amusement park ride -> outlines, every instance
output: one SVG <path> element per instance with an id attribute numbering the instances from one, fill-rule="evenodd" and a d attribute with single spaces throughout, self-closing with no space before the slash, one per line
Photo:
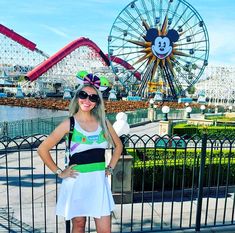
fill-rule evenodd
<path id="1" fill-rule="evenodd" d="M 208 64 L 209 46 L 209 41 L 208 34 L 205 23 L 197 11 L 189 3 L 184 0 L 136 0 L 129 3 L 120 13 L 115 20 L 111 28 L 108 38 L 108 54 L 103 53 L 99 47 L 92 41 L 87 38 L 82 37 L 71 42 L 52 56 L 49 56 L 37 48 L 35 44 L 4 26 L 0 24 L 0 79 L 2 80 L 7 77 L 8 81 L 18 81 L 20 77 L 26 77 L 27 81 L 18 83 L 24 91 L 33 92 L 49 92 L 51 87 L 60 84 L 63 89 L 68 88 L 75 89 L 77 84 L 75 76 L 78 70 L 84 70 L 101 75 L 105 75 L 113 85 L 113 87 L 136 96 L 147 97 L 151 94 L 160 93 L 166 98 L 171 99 L 175 99 L 186 96 L 187 90 L 196 84 L 202 75 Z"/>
<path id="2" fill-rule="evenodd" d="M 164 94 L 168 97 L 175 99 L 186 95 L 186 90 L 196 83 L 202 74 L 205 68 L 208 64 L 209 44 L 209 40 L 207 30 L 204 22 L 196 10 L 190 4 L 183 0 L 144 1 L 140 0 L 136 0 L 127 5 L 121 12 L 116 19 L 112 27 L 108 40 L 108 45 L 109 57 L 114 73 L 118 76 L 120 81 L 128 88 L 137 83 L 137 95 L 144 96 L 149 82 L 164 83 Z M 129 70 L 124 74 L 119 72 L 114 63 L 116 58 L 120 58 L 130 64 L 134 68 Z M 133 82 L 133 77 L 137 71 L 141 76 Z"/>
<path id="3" fill-rule="evenodd" d="M 202 91 L 207 98 L 207 102 L 210 104 L 211 103 L 217 105 L 226 105 L 230 106 L 235 104 L 235 68 L 233 67 L 223 67 L 225 66 L 218 67 L 214 67 L 212 66 L 208 69 L 206 69 L 202 79 L 198 81 L 195 85 L 196 93 L 194 94 L 199 95 Z"/>

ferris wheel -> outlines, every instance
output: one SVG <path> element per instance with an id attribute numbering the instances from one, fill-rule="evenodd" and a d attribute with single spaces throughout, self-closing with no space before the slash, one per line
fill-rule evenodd
<path id="1" fill-rule="evenodd" d="M 117 80 L 128 90 L 136 89 L 136 94 L 142 96 L 146 95 L 147 86 L 154 82 L 157 91 L 160 90 L 167 96 L 175 99 L 185 95 L 186 91 L 198 81 L 208 63 L 209 47 L 209 39 L 207 30 L 204 21 L 196 10 L 188 3 L 184 0 L 135 0 L 128 4 L 120 13 L 115 20 L 110 31 L 108 38 L 108 51 L 109 59 Z M 123 65 L 126 66 L 126 72 L 123 72 Z M 120 60 L 123 63 L 121 69 Z"/>

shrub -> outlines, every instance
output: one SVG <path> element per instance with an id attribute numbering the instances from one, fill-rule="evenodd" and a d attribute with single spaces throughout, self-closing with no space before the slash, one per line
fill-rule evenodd
<path id="1" fill-rule="evenodd" d="M 205 131 L 206 131 L 209 137 L 212 138 L 219 138 L 223 139 L 226 137 L 234 137 L 235 135 L 235 127 L 231 126 L 209 126 L 205 127 L 205 126 L 182 124 L 177 124 L 173 129 L 173 134 L 176 135 L 181 136 L 185 136 L 190 137 L 194 135 L 198 135 L 200 138 Z"/>
<path id="2" fill-rule="evenodd" d="M 143 149 L 127 149 L 128 153 L 133 155 L 134 159 L 133 168 L 134 180 L 134 191 L 155 191 L 176 189 L 197 187 L 198 183 L 200 163 L 200 158 L 201 150 L 187 150 L 177 149 L 159 149 L 149 148 Z M 207 151 L 206 158 L 204 182 L 204 187 L 210 186 L 211 187 L 219 185 L 226 185 L 227 180 L 229 185 L 235 184 L 235 152 L 231 152 L 226 150 L 221 153 L 221 151 L 214 151 L 211 155 L 211 151 Z M 229 176 L 227 176 L 229 170 Z M 142 153 L 142 158 L 140 157 Z"/>

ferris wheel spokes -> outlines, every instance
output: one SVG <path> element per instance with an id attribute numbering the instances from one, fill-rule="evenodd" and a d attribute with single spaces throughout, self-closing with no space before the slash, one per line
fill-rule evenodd
<path id="1" fill-rule="evenodd" d="M 138 72 L 142 75 L 141 82 L 137 94 L 143 95 L 147 86 L 148 80 L 155 83 L 165 81 L 165 87 L 170 89 L 164 93 L 170 93 L 173 98 L 180 96 L 199 79 L 205 67 L 208 63 L 209 45 L 209 41 L 207 31 L 204 23 L 200 16 L 193 7 L 184 0 L 135 0 L 126 6 L 116 19 L 110 32 L 110 38 L 114 37 L 115 39 L 109 41 L 109 52 L 127 62 Z M 122 80 L 130 85 L 126 78 Z"/>
<path id="2" fill-rule="evenodd" d="M 154 65 L 153 61 L 151 64 L 147 64 L 147 67 L 145 72 L 142 77 L 143 77 L 141 81 L 140 87 L 139 88 L 137 92 L 137 95 L 142 96 L 144 95 L 144 91 L 146 87 L 148 82 L 152 79 L 151 75 Z"/>

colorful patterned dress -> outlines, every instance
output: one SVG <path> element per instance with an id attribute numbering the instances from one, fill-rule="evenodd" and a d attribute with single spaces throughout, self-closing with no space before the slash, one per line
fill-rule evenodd
<path id="1" fill-rule="evenodd" d="M 93 132 L 88 132 L 81 128 L 78 122 L 75 120 L 74 130 L 71 142 L 70 151 L 71 155 L 69 165 L 76 164 L 75 168 L 80 174 L 75 178 L 67 178 L 63 179 L 60 189 L 59 195 L 56 208 L 56 214 L 65 217 L 66 220 L 70 220 L 74 217 L 82 216 L 86 216 L 98 218 L 109 215 L 114 208 L 114 203 L 108 179 L 105 175 L 105 150 L 107 146 L 107 142 L 104 136 L 104 132 L 99 125 L 97 130 Z"/>

